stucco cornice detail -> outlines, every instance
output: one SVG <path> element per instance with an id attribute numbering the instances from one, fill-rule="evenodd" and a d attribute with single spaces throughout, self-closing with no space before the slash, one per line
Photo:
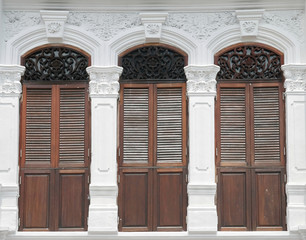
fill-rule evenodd
<path id="1" fill-rule="evenodd" d="M 4 95 L 9 96 L 13 95 L 14 97 L 15 95 L 19 96 L 22 91 L 20 80 L 21 80 L 21 76 L 24 74 L 25 68 L 26 67 L 15 65 L 0 65 L 0 95 Z"/>
<path id="2" fill-rule="evenodd" d="M 118 97 L 119 85 L 118 81 L 120 76 L 122 72 L 122 67 L 115 66 L 107 67 L 103 67 L 91 66 L 86 69 L 89 75 L 90 75 L 89 92 L 91 97 Z"/>
<path id="3" fill-rule="evenodd" d="M 214 94 L 216 93 L 216 76 L 218 72 L 220 69 L 220 67 L 215 65 L 199 66 L 193 66 L 191 65 L 184 68 L 188 80 L 187 83 L 187 92 L 189 96 L 195 94 L 195 95 L 211 93 Z"/>
<path id="4" fill-rule="evenodd" d="M 282 68 L 285 78 L 285 83 L 284 85 L 286 89 L 286 92 L 302 92 L 300 91 L 306 92 L 306 64 L 290 64 L 286 65 L 283 65 Z"/>

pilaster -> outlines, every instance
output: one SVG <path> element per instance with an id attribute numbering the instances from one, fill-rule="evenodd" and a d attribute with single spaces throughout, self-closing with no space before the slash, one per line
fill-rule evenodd
<path id="1" fill-rule="evenodd" d="M 118 225 L 117 220 L 118 213 L 117 200 L 118 189 L 117 184 L 117 163 L 116 159 L 117 137 L 117 103 L 119 87 L 118 81 L 123 68 L 117 66 L 105 67 L 92 66 L 87 68 L 90 78 L 89 88 L 91 100 L 91 133 L 92 143 L 91 158 L 91 172 L 90 199 L 88 229 L 89 232 L 117 232 Z"/>
<path id="2" fill-rule="evenodd" d="M 19 99 L 21 92 L 21 86 L 20 79 L 24 72 L 24 67 L 15 65 L 0 65 L 0 133 L 0 180 L 1 187 L 0 192 L 0 230 L 2 227 L 11 231 L 16 231 L 18 226 L 18 197 L 19 193 L 18 180 L 19 132 Z"/>
<path id="3" fill-rule="evenodd" d="M 216 190 L 215 178 L 214 137 L 214 104 L 216 92 L 216 75 L 220 68 L 215 65 L 208 65 L 206 66 L 189 66 L 185 67 L 185 71 L 187 78 L 187 92 L 189 99 L 189 174 L 188 195 L 189 199 L 188 214 L 188 232 L 217 231 L 217 213 L 214 201 Z"/>
<path id="4" fill-rule="evenodd" d="M 288 180 L 286 189 L 287 191 L 287 204 L 288 230 L 295 230 L 299 229 L 299 226 L 306 226 L 306 147 L 305 149 L 306 143 L 306 64 L 288 64 L 281 66 L 285 76 L 286 100 L 286 133 L 287 147 L 286 145 L 287 153 L 287 168 Z"/>

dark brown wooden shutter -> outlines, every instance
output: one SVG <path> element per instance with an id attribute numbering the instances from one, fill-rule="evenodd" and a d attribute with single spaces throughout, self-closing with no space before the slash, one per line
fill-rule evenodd
<path id="1" fill-rule="evenodd" d="M 124 128 L 123 137 L 123 163 L 148 163 L 149 159 L 149 87 L 145 88 L 124 88 L 123 93 L 123 120 L 123 130 Z"/>
<path id="2" fill-rule="evenodd" d="M 246 164 L 246 140 L 247 142 L 246 133 L 246 90 L 244 86 L 239 86 L 235 88 L 231 87 L 220 87 L 219 93 L 220 101 L 220 148 L 220 160 L 221 164 L 237 164 L 242 165 Z"/>
<path id="3" fill-rule="evenodd" d="M 181 163 L 183 159 L 182 158 L 183 134 L 182 111 L 182 88 L 157 88 L 157 118 L 156 122 L 157 126 L 157 162 L 160 163 L 168 162 L 177 163 Z"/>
<path id="4" fill-rule="evenodd" d="M 280 108 L 279 99 L 280 99 L 278 86 L 270 87 L 256 87 L 256 84 L 253 88 L 253 102 L 254 139 L 254 159 L 255 163 L 261 164 L 270 163 L 278 164 L 281 162 L 281 158 L 280 125 Z"/>
<path id="5" fill-rule="evenodd" d="M 59 134 L 59 159 L 60 163 L 84 163 L 85 159 L 85 118 L 85 88 L 60 88 L 60 95 Z"/>
<path id="6" fill-rule="evenodd" d="M 26 116 L 25 129 L 25 163 L 34 164 L 51 164 L 51 120 L 52 112 L 51 114 L 52 102 L 52 89 L 49 87 L 46 88 L 24 88 L 26 91 L 26 108 L 25 112 Z"/>

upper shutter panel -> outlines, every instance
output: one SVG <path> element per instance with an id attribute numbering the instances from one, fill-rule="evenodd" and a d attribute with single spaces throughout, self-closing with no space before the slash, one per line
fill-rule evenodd
<path id="1" fill-rule="evenodd" d="M 52 94 L 52 88 L 26 88 L 26 116 L 25 147 L 25 160 L 26 164 L 50 164 L 51 158 L 51 116 Z"/>
<path id="2" fill-rule="evenodd" d="M 124 128 L 123 137 L 123 163 L 148 163 L 149 159 L 149 155 L 148 151 L 149 147 L 149 88 L 123 88 L 123 96 L 124 100 L 123 107 L 123 130 Z"/>
<path id="3" fill-rule="evenodd" d="M 83 163 L 85 159 L 85 106 L 86 106 L 85 102 L 86 98 L 85 99 L 86 92 L 84 88 L 60 88 L 60 120 L 59 129 L 60 129 L 59 136 L 59 158 L 60 164 L 69 163 L 74 163 L 78 162 Z"/>
<path id="4" fill-rule="evenodd" d="M 167 162 L 178 163 L 182 162 L 182 138 L 183 134 L 182 125 L 182 88 L 157 88 L 157 162 L 160 163 Z"/>
<path id="5" fill-rule="evenodd" d="M 231 163 L 236 162 L 241 164 L 246 162 L 246 100 L 246 93 L 245 87 L 238 88 L 232 88 L 220 87 L 220 137 L 221 163 Z"/>
<path id="6" fill-rule="evenodd" d="M 255 163 L 280 162 L 280 117 L 279 94 L 279 89 L 276 85 L 276 87 L 253 87 L 254 109 L 254 153 Z"/>

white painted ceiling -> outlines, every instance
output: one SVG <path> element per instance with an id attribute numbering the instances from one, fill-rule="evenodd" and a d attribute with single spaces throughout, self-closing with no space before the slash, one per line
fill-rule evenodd
<path id="1" fill-rule="evenodd" d="M 67 10 L 90 11 L 208 11 L 221 10 L 254 9 L 279 10 L 286 9 L 304 9 L 305 0 L 2 0 L 4 10 L 39 10 L 43 9 L 48 10 Z"/>

